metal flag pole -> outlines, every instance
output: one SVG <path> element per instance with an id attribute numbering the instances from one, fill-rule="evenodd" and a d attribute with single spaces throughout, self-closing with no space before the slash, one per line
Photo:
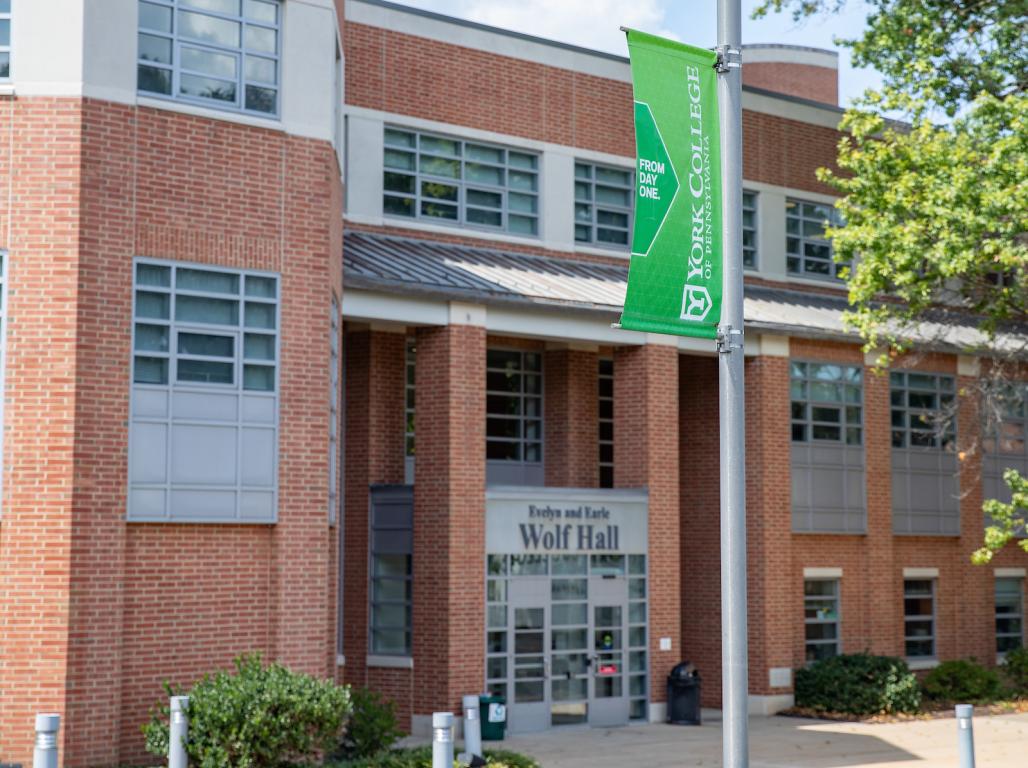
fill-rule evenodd
<path id="1" fill-rule="evenodd" d="M 721 140 L 724 266 L 721 324 L 718 333 L 719 367 L 722 633 L 723 736 L 723 768 L 748 768 L 748 706 L 745 469 L 742 223 L 741 25 L 741 0 L 717 0 L 718 97 Z"/>

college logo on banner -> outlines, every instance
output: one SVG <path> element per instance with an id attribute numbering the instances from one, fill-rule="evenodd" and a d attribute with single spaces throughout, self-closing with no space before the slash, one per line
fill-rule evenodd
<path id="1" fill-rule="evenodd" d="M 620 328 L 714 339 L 720 319 L 722 290 L 721 185 L 719 130 L 716 93 L 715 53 L 630 30 L 627 31 L 635 97 L 635 121 L 637 152 L 635 215 L 627 292 Z"/>

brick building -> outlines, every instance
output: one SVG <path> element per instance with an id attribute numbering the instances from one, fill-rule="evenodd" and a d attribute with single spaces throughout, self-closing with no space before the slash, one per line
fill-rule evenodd
<path id="1" fill-rule="evenodd" d="M 719 704 L 717 369 L 709 343 L 611 330 L 624 294 L 635 152 L 627 60 L 372 0 L 56 0 L 0 0 L 0 257 L 2 261 L 3 470 L 0 515 L 0 761 L 27 762 L 34 712 L 62 712 L 62 753 L 68 766 L 128 764 L 141 758 L 139 728 L 165 679 L 183 684 L 247 651 L 389 694 L 411 727 L 486 687 L 507 694 L 513 730 L 663 718 L 663 675 L 682 658 L 701 667 L 706 704 Z M 839 321 L 845 302 L 821 228 L 833 197 L 813 171 L 833 161 L 839 116 L 835 54 L 797 47 L 753 46 L 745 51 L 744 126 L 751 690 L 754 711 L 771 712 L 790 702 L 792 669 L 820 655 L 864 649 L 908 657 L 916 668 L 969 654 L 989 661 L 1020 640 L 1025 568 L 1014 552 L 984 570 L 967 561 L 982 532 L 981 498 L 999 492 L 998 471 L 1026 463 L 1024 412 L 1009 419 L 999 440 L 984 440 L 966 384 L 982 363 L 945 347 L 875 375 Z M 957 422 L 945 435 L 919 428 L 918 418 L 959 398 Z"/>

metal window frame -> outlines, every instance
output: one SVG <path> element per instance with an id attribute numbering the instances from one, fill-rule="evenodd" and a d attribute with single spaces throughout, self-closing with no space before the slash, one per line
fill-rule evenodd
<path id="1" fill-rule="evenodd" d="M 416 339 L 409 336 L 405 341 L 405 360 L 404 364 L 405 386 L 405 458 L 411 458 L 415 456 L 415 430 L 413 421 L 416 405 L 414 401 L 414 396 L 416 383 L 414 379 L 416 372 L 416 354 L 417 350 Z"/>
<path id="2" fill-rule="evenodd" d="M 759 253 L 758 240 L 759 227 L 758 216 L 758 205 L 759 191 L 743 189 L 742 198 L 743 223 L 742 228 L 743 234 L 742 241 L 743 265 L 745 269 L 755 270 L 759 269 L 758 257 Z M 745 215 L 748 211 L 753 214 L 753 226 L 748 228 L 745 224 Z M 745 246 L 746 233 L 752 233 L 753 246 Z"/>
<path id="3" fill-rule="evenodd" d="M 603 417 L 599 405 L 606 401 L 610 402 L 613 409 L 613 382 L 614 378 L 613 359 L 608 357 L 599 357 L 597 363 L 598 391 L 599 389 L 599 381 L 609 379 L 612 387 L 612 393 L 608 398 L 598 392 L 598 425 L 610 422 L 612 434 L 610 441 L 598 436 L 598 465 L 602 478 L 602 468 L 610 467 L 612 478 L 611 486 L 604 486 L 601 481 L 598 487 L 613 487 L 613 477 L 614 461 L 605 462 L 602 458 L 603 445 L 611 445 L 612 456 L 614 442 L 613 435 L 614 423 L 613 412 L 609 418 Z M 604 372 L 604 363 L 610 363 L 610 373 Z"/>
<path id="4" fill-rule="evenodd" d="M 131 345 L 129 353 L 130 369 L 130 422 L 166 425 L 169 448 L 173 424 L 236 427 L 237 455 L 241 462 L 243 428 L 247 426 L 269 427 L 264 421 L 257 424 L 245 419 L 242 407 L 238 408 L 235 419 L 226 421 L 176 418 L 170 405 L 166 417 L 134 416 L 136 390 L 166 392 L 170 402 L 174 393 L 211 394 L 237 393 L 246 396 L 272 400 L 274 438 L 273 455 L 274 477 L 270 486 L 260 488 L 272 493 L 274 512 L 271 520 L 249 520 L 240 518 L 240 498 L 245 489 L 252 487 L 243 483 L 242 472 L 236 472 L 233 515 L 178 516 L 170 507 L 171 490 L 199 490 L 226 489 L 230 487 L 173 483 L 171 473 L 172 450 L 167 450 L 165 479 L 163 483 L 132 482 L 133 446 L 130 432 L 127 455 L 127 473 L 129 489 L 163 490 L 169 503 L 166 516 L 158 519 L 134 514 L 126 500 L 126 519 L 131 522 L 247 523 L 264 524 L 276 522 L 279 496 L 278 469 L 280 465 L 279 439 L 280 433 L 281 316 L 282 278 L 277 272 L 231 268 L 200 263 L 142 257 L 132 259 Z M 233 385 L 177 381 L 177 359 L 195 359 L 177 352 L 177 338 L 180 331 L 219 335 L 235 335 L 234 359 L 234 381 Z M 237 324 L 231 325 L 176 320 L 176 301 L 179 296 L 220 299 L 239 302 Z M 178 269 L 186 269 L 221 273 L 239 277 L 239 291 L 236 295 L 177 288 Z M 136 356 L 168 360 L 167 382 L 163 384 L 134 382 Z M 168 328 L 168 352 L 136 350 L 137 325 L 156 325 Z M 169 298 L 167 319 L 137 317 L 137 299 L 140 292 L 166 294 Z M 275 329 L 247 329 L 246 322 L 246 302 L 274 305 L 275 309 Z M 247 332 L 274 338 L 274 361 L 248 359 L 245 355 L 245 336 Z M 245 389 L 245 368 L 248 364 L 273 368 L 273 391 Z M 142 265 L 170 268 L 169 286 L 154 286 L 138 283 L 138 268 Z M 276 282 L 275 299 L 246 295 L 246 277 L 270 278 Z"/>
<path id="5" fill-rule="evenodd" d="M 137 11 L 141 1 L 171 9 L 172 21 L 172 32 L 144 27 L 137 21 L 137 52 L 136 61 L 137 93 L 148 97 L 177 101 L 271 119 L 280 118 L 282 79 L 282 37 L 284 0 L 264 0 L 277 5 L 276 24 L 247 18 L 245 0 L 240 0 L 240 13 L 235 15 L 199 8 L 186 4 L 181 0 L 136 0 Z M 178 15 L 181 11 L 238 23 L 240 32 L 240 46 L 232 47 L 180 36 L 178 25 Z M 234 80 L 181 67 L 181 49 L 183 45 L 192 48 L 236 57 L 238 70 Z M 235 102 L 180 94 L 180 79 L 182 74 L 209 78 L 233 83 L 236 88 Z M 138 54 L 138 42 L 140 33 L 171 41 L 172 63 L 168 64 L 141 59 Z M 140 65 L 171 72 L 171 94 L 144 90 L 139 87 L 138 70 Z M 262 51 L 247 51 L 246 32 L 249 26 L 273 31 L 276 39 L 276 52 L 272 54 Z M 246 56 L 274 61 L 277 83 L 248 79 L 246 75 Z M 246 89 L 249 85 L 275 91 L 275 110 L 271 112 L 246 108 Z"/>
<path id="6" fill-rule="evenodd" d="M 520 391 L 516 393 L 508 391 L 489 390 L 487 384 L 485 389 L 486 403 L 486 419 L 497 418 L 520 421 L 522 425 L 521 434 L 519 438 L 503 438 L 489 437 L 486 433 L 487 462 L 508 466 L 517 465 L 543 466 L 545 461 L 545 356 L 541 350 L 530 350 L 501 346 L 487 346 L 486 375 L 490 372 L 500 372 L 507 373 L 506 369 L 488 367 L 488 355 L 489 351 L 513 352 L 519 354 L 519 367 L 513 372 L 522 376 L 522 383 Z M 520 398 L 521 406 L 520 415 L 490 413 L 488 409 L 488 399 L 490 395 Z M 490 443 L 516 443 L 520 445 L 520 459 L 488 459 L 488 445 Z M 540 382 L 539 395 L 525 392 L 524 377 L 526 373 L 539 376 Z M 539 436 L 537 440 L 526 440 L 524 426 L 525 421 L 539 421 Z M 525 415 L 524 405 L 526 398 L 535 398 L 539 400 L 539 417 L 529 417 Z M 525 354 L 536 354 L 539 358 L 540 364 L 538 372 L 526 370 L 524 360 Z M 525 459 L 525 445 L 537 443 L 539 447 L 539 461 L 529 461 Z"/>
<path id="7" fill-rule="evenodd" d="M 829 645 L 834 646 L 836 656 L 842 653 L 841 618 L 841 579 L 837 577 L 806 577 L 804 581 L 803 603 L 804 607 L 804 627 L 811 625 L 834 624 L 836 628 L 836 637 L 831 640 L 811 640 L 806 637 L 806 629 L 804 635 L 804 643 L 805 657 L 807 647 Z M 825 601 L 827 598 L 835 602 L 835 618 L 830 620 L 826 619 L 809 619 L 806 615 L 806 607 L 809 601 Z M 807 596 L 806 591 L 806 582 L 825 582 L 833 584 L 833 593 L 830 597 L 822 596 Z"/>
<path id="8" fill-rule="evenodd" d="M 802 442 L 790 436 L 792 443 L 809 444 L 825 443 L 849 446 L 863 446 L 864 428 L 864 379 L 862 366 L 830 362 L 813 361 L 804 359 L 790 359 L 790 426 L 803 425 L 806 437 Z M 843 398 L 840 402 L 813 400 L 810 394 L 810 387 L 811 383 L 825 383 L 836 384 L 842 387 Z M 809 374 L 810 365 L 829 365 L 839 367 L 844 378 L 835 381 L 813 378 Z M 838 423 L 813 420 L 813 407 L 840 408 L 840 419 Z M 819 438 L 814 438 L 813 429 L 815 425 L 839 427 L 840 435 L 838 440 Z M 856 387 L 860 394 L 860 402 L 852 403 L 845 399 L 846 386 Z M 791 385 L 795 382 L 803 382 L 805 393 L 803 399 L 798 399 L 791 393 Z M 854 423 L 848 420 L 846 410 L 850 407 L 860 408 L 860 420 Z M 849 443 L 846 438 L 847 430 L 853 428 L 859 429 L 860 440 L 856 443 Z M 805 408 L 803 419 L 797 419 L 792 413 L 791 405 L 802 403 Z M 857 371 L 860 377 L 855 381 L 846 378 L 847 370 Z M 804 365 L 804 376 L 796 376 L 795 365 Z"/>
<path id="9" fill-rule="evenodd" d="M 1028 382 L 1017 382 L 1010 385 L 1011 394 L 1018 398 L 1021 412 L 1015 415 L 1002 414 L 993 426 L 992 432 L 986 432 L 984 428 L 990 426 L 983 423 L 983 431 L 985 435 L 983 442 L 983 450 L 987 455 L 1006 456 L 1021 458 L 1028 455 Z M 1020 453 L 1001 450 L 1002 443 L 1001 432 L 1003 425 L 1020 424 L 1023 449 Z"/>
<path id="10" fill-rule="evenodd" d="M 414 156 L 414 169 L 410 171 L 383 166 L 383 176 L 388 173 L 411 177 L 414 181 L 414 194 L 383 189 L 383 205 L 388 198 L 412 200 L 413 212 L 411 216 L 383 211 L 384 217 L 399 220 L 413 220 L 448 226 L 488 232 L 499 232 L 519 237 L 540 239 L 541 225 L 542 156 L 536 152 L 486 141 L 481 141 L 389 124 L 383 127 L 383 139 L 385 148 L 407 153 Z M 454 160 L 459 164 L 460 172 L 459 179 L 433 175 L 421 171 L 421 157 L 435 157 L 449 161 Z M 504 183 L 498 186 L 466 180 L 466 165 L 470 163 L 504 170 Z M 423 181 L 457 187 L 457 199 L 453 201 L 425 197 L 422 193 Z M 458 143 L 459 147 L 458 155 L 451 157 L 421 150 L 424 138 Z M 467 204 L 468 188 L 502 196 L 499 209 Z M 443 205 L 455 206 L 458 216 L 454 219 L 422 215 L 422 202 L 436 202 Z M 468 208 L 500 213 L 501 225 L 496 227 L 466 220 Z M 467 159 L 467 145 L 503 152 L 503 163 Z M 509 183 L 509 173 L 513 171 L 535 175 L 535 190 L 529 191 L 512 188 Z M 510 210 L 509 197 L 512 193 L 535 198 L 535 213 L 528 213 Z M 390 130 L 414 137 L 414 147 L 402 147 L 386 143 L 385 136 Z M 512 230 L 510 224 L 510 215 L 534 221 L 534 232 L 528 233 Z M 534 158 L 534 167 L 530 169 L 511 166 L 510 152 Z"/>
<path id="11" fill-rule="evenodd" d="M 1025 637 L 1024 626 L 1025 603 L 1024 596 L 1024 577 L 998 577 L 994 580 L 995 614 L 995 627 L 996 649 L 998 654 L 1006 653 L 999 647 L 1001 638 L 1017 638 L 1019 646 L 1023 646 Z M 998 588 L 1001 581 L 1016 584 L 1017 612 L 1008 614 L 999 614 L 999 592 Z M 1017 633 L 1000 632 L 998 627 L 1001 620 L 1018 619 L 1020 622 L 1021 631 Z"/>
<path id="12" fill-rule="evenodd" d="M 8 56 L 8 75 L 0 78 L 0 82 L 6 83 L 12 80 L 13 65 L 12 54 L 12 43 L 14 36 L 14 23 L 13 14 L 14 6 L 17 0 L 11 0 L 11 9 L 7 12 L 0 13 L 0 21 L 5 20 L 9 22 L 10 35 L 8 45 L 0 45 L 0 53 L 6 53 Z M 6 252 L 0 251 L 5 256 Z"/>
<path id="13" fill-rule="evenodd" d="M 412 656 L 413 623 L 412 619 L 413 605 L 413 513 L 410 526 L 376 526 L 374 518 L 373 499 L 369 498 L 368 507 L 368 624 L 367 628 L 368 650 L 370 655 L 406 658 Z M 379 531 L 411 531 L 411 551 L 407 553 L 379 553 L 375 551 L 375 534 Z M 379 576 L 375 575 L 375 561 L 380 556 L 401 556 L 406 557 L 407 572 L 405 577 Z M 404 631 L 405 647 L 403 651 L 383 650 L 376 647 L 376 630 Z M 375 599 L 375 585 L 380 581 L 401 582 L 407 585 L 405 589 L 406 597 L 403 601 Z M 376 608 L 380 606 L 397 606 L 404 605 L 404 623 L 403 627 L 393 626 L 382 626 L 376 623 L 377 612 Z"/>
<path id="14" fill-rule="evenodd" d="M 827 223 L 835 226 L 840 222 L 838 213 L 832 204 L 799 198 L 787 197 L 786 202 L 786 254 L 787 274 L 811 279 L 840 281 L 839 270 L 849 265 L 845 263 L 836 263 L 834 259 L 834 249 L 831 241 L 825 237 L 816 237 L 803 234 L 803 223 L 808 222 L 818 222 L 824 225 L 824 220 L 820 218 L 815 219 L 803 214 L 803 205 L 827 207 L 831 212 Z M 808 243 L 828 247 L 829 257 L 827 261 L 806 255 L 804 246 Z M 827 263 L 829 270 L 828 274 L 808 271 L 807 263 Z M 796 220 L 798 224 L 798 232 L 794 235 L 788 233 L 789 220 Z M 790 251 L 789 240 L 797 240 L 797 252 Z M 795 269 L 790 266 L 790 261 L 797 260 Z"/>
<path id="15" fill-rule="evenodd" d="M 926 578 L 904 578 L 903 583 L 903 590 L 904 610 L 903 614 L 904 626 L 904 657 L 910 659 L 933 659 L 937 657 L 937 646 L 936 642 L 937 636 L 937 577 L 928 577 Z M 928 582 L 930 585 L 931 615 L 910 615 L 906 614 L 905 601 L 909 598 L 925 598 L 924 594 L 912 593 L 908 592 L 908 585 L 912 582 Z M 927 636 L 911 636 L 906 633 L 907 621 L 931 621 L 931 634 Z M 912 656 L 907 653 L 906 642 L 922 642 L 929 639 L 931 643 L 931 653 L 926 655 L 916 655 Z"/>
<path id="16" fill-rule="evenodd" d="M 957 435 L 957 418 L 952 418 L 940 429 L 934 426 L 934 421 L 939 414 L 943 413 L 942 405 L 943 397 L 951 397 L 956 404 L 956 377 L 950 374 L 935 373 L 905 370 L 890 371 L 890 430 L 892 450 L 933 451 L 950 454 L 955 451 Z M 936 395 L 937 405 L 936 409 L 914 408 L 909 406 L 909 395 L 910 391 Z M 910 375 L 930 377 L 934 379 L 934 389 L 910 385 Z M 911 433 L 932 433 L 932 446 L 914 445 L 911 441 Z M 912 428 L 911 423 L 914 416 L 926 416 L 932 419 L 933 427 L 929 430 Z M 893 415 L 898 412 L 904 413 L 904 423 L 901 428 L 893 424 Z M 892 401 L 894 392 L 903 392 L 903 405 L 894 405 Z M 903 437 L 903 445 L 897 445 L 895 439 L 901 433 Z M 942 386 L 945 380 L 950 383 L 948 390 Z"/>
<path id="17" fill-rule="evenodd" d="M 575 185 L 574 203 L 575 207 L 574 225 L 575 231 L 574 238 L 575 242 L 618 251 L 630 251 L 634 216 L 635 186 L 635 173 L 633 168 L 576 160 L 573 181 Z M 597 186 L 626 191 L 629 202 L 627 207 L 598 203 L 596 196 Z M 597 169 L 629 174 L 629 182 L 623 185 L 596 181 Z M 599 224 L 599 215 L 601 211 L 627 215 L 627 226 L 623 228 Z M 620 244 L 599 240 L 597 235 L 600 228 L 625 233 L 626 243 Z M 588 186 L 590 195 L 589 200 L 579 200 L 577 196 L 577 187 L 580 183 Z M 588 222 L 579 220 L 577 214 L 578 206 L 585 206 L 589 208 L 590 218 Z M 588 227 L 588 237 L 583 239 L 578 238 L 578 227 Z M 578 175 L 579 168 L 589 169 L 587 178 Z"/>

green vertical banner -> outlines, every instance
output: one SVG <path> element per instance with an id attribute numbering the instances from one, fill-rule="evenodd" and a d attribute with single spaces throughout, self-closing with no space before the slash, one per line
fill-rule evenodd
<path id="1" fill-rule="evenodd" d="M 620 327 L 631 330 L 715 339 L 721 312 L 722 282 L 722 217 L 720 143 L 716 87 L 716 53 L 627 29 L 633 82 L 637 153 L 634 226 L 627 292 Z"/>

